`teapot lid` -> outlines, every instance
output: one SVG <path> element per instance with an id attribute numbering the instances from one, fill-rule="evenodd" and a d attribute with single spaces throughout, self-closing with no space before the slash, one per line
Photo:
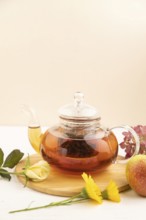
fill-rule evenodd
<path id="1" fill-rule="evenodd" d="M 64 106 L 59 109 L 59 117 L 64 119 L 77 120 L 93 120 L 98 119 L 99 121 L 100 117 L 98 111 L 92 106 L 89 105 L 85 103 L 84 98 L 84 94 L 81 92 L 75 92 L 74 97 L 74 103 L 70 104 L 68 104 Z"/>

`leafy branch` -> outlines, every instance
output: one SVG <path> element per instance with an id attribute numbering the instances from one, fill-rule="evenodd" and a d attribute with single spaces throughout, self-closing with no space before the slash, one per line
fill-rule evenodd
<path id="1" fill-rule="evenodd" d="M 20 150 L 16 149 L 15 149 L 11 152 L 10 153 L 5 159 L 4 157 L 4 153 L 2 149 L 0 147 L 0 175 L 1 177 L 9 180 L 10 182 L 11 178 L 11 174 L 16 174 L 18 173 L 11 172 L 8 170 L 4 168 L 12 169 L 17 165 L 22 158 L 24 154 L 24 152 L 23 154 Z"/>

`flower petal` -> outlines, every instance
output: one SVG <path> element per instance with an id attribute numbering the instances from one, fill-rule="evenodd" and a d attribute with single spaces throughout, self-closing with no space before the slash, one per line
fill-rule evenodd
<path id="1" fill-rule="evenodd" d="M 89 176 L 85 173 L 83 173 L 82 176 L 86 184 L 85 186 L 85 190 L 88 196 L 88 198 L 89 198 L 96 201 L 100 204 L 102 203 L 102 199 L 101 192 L 99 188 L 94 181 L 90 175 Z"/>
<path id="2" fill-rule="evenodd" d="M 24 172 L 27 177 L 33 181 L 40 181 L 44 180 L 48 177 L 50 168 L 49 164 L 45 161 L 40 161 L 38 162 L 33 165 L 26 168 Z"/>
<path id="3" fill-rule="evenodd" d="M 118 189 L 118 188 L 115 182 L 111 180 L 108 185 L 106 189 L 103 191 L 102 195 L 104 199 L 108 199 L 112 201 L 119 202 L 120 202 L 120 195 Z M 104 196 L 105 194 L 105 198 Z"/>

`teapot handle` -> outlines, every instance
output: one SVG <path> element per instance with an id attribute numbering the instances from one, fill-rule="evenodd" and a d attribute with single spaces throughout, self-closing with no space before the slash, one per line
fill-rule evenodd
<path id="1" fill-rule="evenodd" d="M 126 125 L 122 125 L 122 126 L 113 127 L 108 130 L 112 130 L 111 131 L 114 129 L 122 128 L 130 132 L 133 136 L 135 140 L 135 146 L 136 144 L 135 149 L 135 150 L 133 154 L 130 158 L 122 160 L 118 159 L 114 162 L 119 163 L 127 163 L 129 159 L 137 154 L 138 154 L 140 147 L 140 142 L 139 137 L 135 131 L 130 126 Z"/>

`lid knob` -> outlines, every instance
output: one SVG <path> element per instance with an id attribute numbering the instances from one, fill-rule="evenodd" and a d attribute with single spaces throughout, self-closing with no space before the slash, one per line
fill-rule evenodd
<path id="1" fill-rule="evenodd" d="M 79 108 L 83 105 L 84 99 L 84 94 L 80 92 L 76 92 L 74 95 L 74 104 L 76 109 L 77 107 L 77 111 L 79 111 Z"/>

